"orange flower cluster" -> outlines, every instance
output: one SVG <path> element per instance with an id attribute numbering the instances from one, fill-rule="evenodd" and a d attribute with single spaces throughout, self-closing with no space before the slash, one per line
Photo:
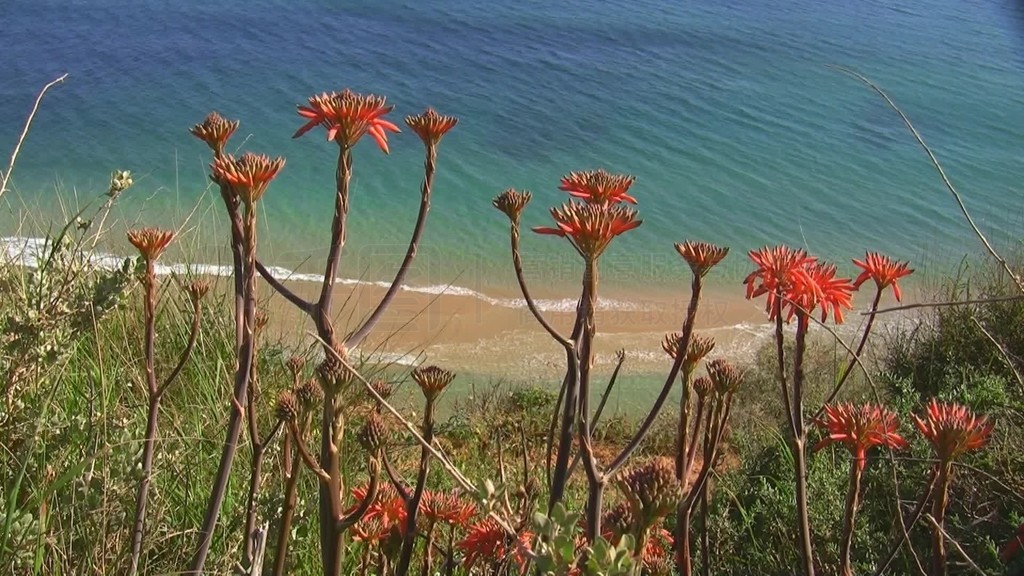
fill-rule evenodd
<path id="1" fill-rule="evenodd" d="M 190 129 L 190 133 L 203 141 L 218 155 L 222 153 L 227 142 L 239 126 L 239 121 L 230 121 L 225 119 L 218 112 L 212 112 L 205 118 L 203 122 L 195 125 Z"/>
<path id="2" fill-rule="evenodd" d="M 826 405 L 824 415 L 814 423 L 829 434 L 814 447 L 814 451 L 836 443 L 842 444 L 850 451 L 862 471 L 866 463 L 866 454 L 869 449 L 876 446 L 887 446 L 894 449 L 907 448 L 908 444 L 898 433 L 898 420 L 895 413 L 883 407 L 869 403 L 861 406 L 848 404 Z"/>
<path id="3" fill-rule="evenodd" d="M 823 322 L 831 311 L 837 324 L 843 321 L 842 310 L 851 308 L 854 285 L 848 278 L 836 278 L 836 269 L 834 265 L 820 262 L 803 250 L 797 250 L 784 246 L 767 247 L 747 253 L 758 268 L 744 279 L 747 299 L 766 295 L 766 311 L 772 321 L 785 311 L 787 321 L 802 310 L 808 314 L 819 308 Z"/>
<path id="4" fill-rule="evenodd" d="M 458 492 L 454 491 L 447 492 L 426 490 L 421 500 L 420 509 L 424 518 L 432 524 L 440 523 L 455 526 L 464 526 L 476 513 L 475 505 L 462 500 Z"/>
<path id="5" fill-rule="evenodd" d="M 128 230 L 127 237 L 129 241 L 139 252 L 143 259 L 147 262 L 155 262 L 164 251 L 173 239 L 175 235 L 173 231 L 163 230 L 152 228 L 142 228 L 144 229 Z"/>
<path id="6" fill-rule="evenodd" d="M 269 156 L 247 152 L 237 159 L 229 154 L 218 156 L 211 165 L 211 169 L 214 181 L 220 184 L 227 185 L 235 195 L 250 206 L 259 201 L 270 183 L 277 175 L 285 164 L 285 159 L 281 157 L 271 160 Z"/>
<path id="7" fill-rule="evenodd" d="M 694 275 L 701 277 L 705 276 L 709 271 L 726 257 L 729 251 L 728 247 L 721 247 L 705 242 L 685 241 L 687 242 L 675 244 L 675 249 L 689 265 Z"/>
<path id="8" fill-rule="evenodd" d="M 933 398 L 927 405 L 923 419 L 914 415 L 915 425 L 931 444 L 936 455 L 942 463 L 950 463 L 963 453 L 985 447 L 995 424 L 988 421 L 986 417 L 976 415 L 964 406 L 953 403 L 941 403 Z"/>
<path id="9" fill-rule="evenodd" d="M 612 174 L 602 169 L 588 171 L 572 172 L 562 178 L 559 189 L 568 192 L 570 196 L 581 199 L 588 203 L 595 204 L 614 204 L 625 202 L 636 204 L 637 200 L 628 194 L 628 190 L 635 180 L 634 176 L 628 175 Z"/>
<path id="10" fill-rule="evenodd" d="M 433 108 L 429 108 L 424 112 L 417 116 L 406 116 L 405 122 L 420 138 L 427 147 L 436 146 L 444 135 L 454 127 L 458 122 L 457 118 L 450 116 L 439 115 Z"/>
<path id="11" fill-rule="evenodd" d="M 374 500 L 358 523 L 354 527 L 357 535 L 361 541 L 372 544 L 386 538 L 394 533 L 404 536 L 407 522 L 407 512 L 405 502 L 393 487 L 387 486 L 379 490 Z M 367 486 L 360 486 L 352 490 L 352 497 L 357 503 L 363 501 L 367 493 Z M 355 504 L 347 513 L 354 511 L 359 504 Z"/>
<path id="12" fill-rule="evenodd" d="M 859 288 L 866 280 L 870 279 L 874 281 L 879 291 L 891 286 L 896 300 L 901 302 L 901 291 L 896 281 L 901 278 L 909 275 L 915 271 L 909 268 L 909 263 L 896 261 L 878 253 L 868 252 L 863 260 L 853 259 L 854 264 L 864 270 L 854 281 L 854 287 Z"/>
<path id="13" fill-rule="evenodd" d="M 601 204 L 582 204 L 574 202 L 568 202 L 551 210 L 551 214 L 555 221 L 557 227 L 534 227 L 534 233 L 554 235 L 568 238 L 584 258 L 595 259 L 600 256 L 615 237 L 640 225 L 643 220 L 638 220 L 636 211 L 622 206 L 612 206 Z"/>
<path id="14" fill-rule="evenodd" d="M 298 106 L 298 114 L 307 119 L 306 123 L 296 131 L 292 138 L 298 138 L 317 126 L 324 126 L 327 130 L 327 140 L 335 141 L 346 147 L 353 147 L 363 135 L 368 134 L 373 138 L 383 152 L 389 153 L 387 138 L 387 132 L 400 132 L 399 127 L 382 117 L 393 110 L 393 106 L 387 105 L 385 97 L 369 94 L 365 95 L 356 93 L 347 89 L 342 92 L 323 93 L 308 98 L 308 106 Z"/>
<path id="15" fill-rule="evenodd" d="M 376 497 L 358 523 L 353 527 L 358 540 L 370 544 L 374 544 L 395 534 L 404 536 L 407 526 L 407 510 L 405 502 L 393 487 L 389 485 L 379 490 Z M 447 492 L 426 490 L 420 502 L 420 517 L 432 524 L 445 524 L 459 528 L 464 528 L 476 513 L 475 505 L 462 499 L 456 491 Z M 352 490 L 352 498 L 358 503 L 366 497 L 367 486 L 360 486 Z M 349 514 L 356 509 L 359 504 L 355 504 L 348 510 Z"/>
<path id="16" fill-rule="evenodd" d="M 814 447 L 815 451 L 832 444 L 840 443 L 847 447 L 863 468 L 866 451 L 875 446 L 886 446 L 896 449 L 906 448 L 909 444 L 897 433 L 898 421 L 895 413 L 883 407 L 868 403 L 862 406 L 847 404 L 827 405 L 823 416 L 814 423 L 828 434 Z M 932 446 L 936 455 L 942 463 L 949 463 L 966 452 L 982 448 L 988 443 L 994 424 L 985 417 L 976 415 L 964 406 L 953 403 L 941 403 L 933 399 L 927 404 L 923 417 L 913 416 L 915 425 Z"/>

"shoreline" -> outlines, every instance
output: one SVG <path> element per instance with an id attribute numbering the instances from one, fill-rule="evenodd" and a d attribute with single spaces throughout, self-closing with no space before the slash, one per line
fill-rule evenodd
<path id="1" fill-rule="evenodd" d="M 488 285 L 416 284 L 416 269 L 358 352 L 380 362 L 410 365 L 426 362 L 482 378 L 528 382 L 561 378 L 564 352 L 540 326 L 522 301 L 510 264 L 504 289 L 492 289 L 499 279 L 490 277 Z M 663 375 L 670 361 L 660 346 L 665 334 L 680 331 L 689 300 L 690 280 L 684 262 L 658 283 L 650 282 L 627 286 L 610 282 L 599 289 L 595 370 L 610 374 L 617 350 L 625 351 L 624 376 L 637 377 Z M 774 327 L 767 322 L 762 300 L 746 300 L 743 285 L 732 278 L 750 266 L 744 254 L 738 254 L 709 275 L 704 288 L 695 328 L 697 333 L 715 338 L 716 347 L 711 357 L 725 357 L 737 363 L 748 363 L 771 336 Z M 267 340 L 288 346 L 302 346 L 312 343 L 310 320 L 260 279 L 258 292 L 262 307 L 268 312 Z M 382 298 L 390 282 L 339 278 L 335 287 L 335 326 L 341 334 L 358 326 Z M 576 282 L 556 281 L 539 270 L 527 278 L 543 316 L 557 329 L 568 334 L 574 317 L 579 288 Z M 221 295 L 230 290 L 230 267 L 213 264 L 175 264 L 173 252 L 157 273 L 207 276 Z M 319 295 L 321 275 L 297 273 L 285 268 L 270 266 L 278 280 L 304 299 L 313 300 Z M 0 254 L 31 267 L 34 263 L 33 253 L 42 245 L 39 238 L 0 237 Z M 836 327 L 840 334 L 852 333 L 863 320 L 858 305 L 866 306 L 870 296 L 854 297 L 854 309 L 847 314 L 847 324 Z M 917 301 L 935 287 L 927 277 L 903 284 L 907 302 Z M 126 257 L 98 251 L 90 257 L 100 267 L 119 267 Z M 890 293 L 883 297 L 882 307 L 896 304 Z M 570 263 L 560 275 L 565 279 L 575 272 Z M 609 273 L 601 277 L 614 281 L 616 270 L 611 265 Z"/>

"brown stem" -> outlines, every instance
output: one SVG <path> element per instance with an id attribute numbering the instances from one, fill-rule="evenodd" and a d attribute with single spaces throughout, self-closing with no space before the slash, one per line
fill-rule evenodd
<path id="1" fill-rule="evenodd" d="M 142 458 L 142 475 L 138 487 L 132 536 L 132 546 L 129 576 L 133 576 L 138 573 L 139 562 L 141 553 L 149 489 L 151 482 L 159 408 L 159 398 L 152 398 L 149 403 L 145 443 Z"/>
<path id="2" fill-rule="evenodd" d="M 625 354 L 624 350 L 618 350 L 616 357 L 616 364 L 611 375 L 593 416 L 591 424 L 591 434 L 595 431 L 599 422 L 611 393 L 615 385 L 625 358 Z"/>
<path id="3" fill-rule="evenodd" d="M 858 345 L 830 393 L 812 418 L 812 420 L 816 420 L 821 417 L 825 410 L 825 406 L 833 402 L 856 365 L 860 363 L 860 357 L 865 347 L 872 329 L 877 314 L 872 313 L 876 311 L 882 295 L 882 289 L 878 287 L 870 309 L 871 314 L 869 316 Z"/>
<path id="4" fill-rule="evenodd" d="M 401 479 L 391 464 L 386 450 L 382 455 L 383 467 L 389 479 L 399 496 L 404 502 L 408 502 L 412 498 L 408 491 L 406 483 Z"/>
<path id="5" fill-rule="evenodd" d="M 789 388 L 787 382 L 787 374 L 785 358 L 783 323 L 781 311 L 775 317 L 775 335 L 777 370 L 777 377 L 779 384 L 786 417 L 791 433 L 795 436 L 797 433 L 797 422 L 794 420 Z M 782 299 L 782 294 L 776 294 L 776 297 L 780 303 Z"/>
<path id="6" fill-rule="evenodd" d="M 683 468 L 679 477 L 680 481 L 684 482 L 688 479 L 693 467 L 695 460 L 702 417 L 703 417 L 704 407 L 707 403 L 706 398 L 698 397 L 695 420 L 692 429 L 692 433 L 689 433 L 689 445 L 686 452 Z"/>
<path id="7" fill-rule="evenodd" d="M 321 467 L 330 470 L 331 482 L 320 484 L 319 495 L 319 538 L 324 576 L 340 576 L 341 558 L 339 553 L 342 546 L 341 536 L 336 529 L 336 521 L 342 513 L 340 495 L 339 439 L 334 437 L 336 431 L 337 391 L 329 385 L 325 391 L 325 399 L 321 421 L 321 436 L 320 459 Z M 320 296 L 313 310 L 313 318 L 326 355 L 331 354 L 337 344 L 331 317 L 331 306 L 341 252 L 345 244 L 352 163 L 351 149 L 339 140 L 339 153 L 336 172 L 335 210 L 332 222 L 331 239 Z"/>
<path id="8" fill-rule="evenodd" d="M 243 261 L 243 248 L 246 238 L 255 241 L 254 218 L 252 234 L 243 234 L 241 217 L 238 211 L 239 201 L 226 186 L 221 185 L 221 194 L 227 208 L 231 225 L 231 243 L 234 281 L 237 364 L 235 370 L 233 396 L 225 440 L 202 525 L 199 531 L 197 548 L 185 574 L 198 575 L 203 573 L 213 539 L 213 535 L 227 488 L 241 430 L 241 423 L 248 392 L 249 377 L 254 351 L 254 334 L 250 328 L 255 327 L 255 311 L 256 303 L 255 292 L 247 293 L 248 288 L 255 288 L 253 263 Z M 255 247 L 244 246 L 245 256 L 255 258 Z"/>
<path id="9" fill-rule="evenodd" d="M 283 467 L 285 479 L 285 489 L 283 506 L 278 529 L 277 542 L 272 576 L 284 576 L 291 528 L 297 503 L 297 491 L 299 474 L 301 467 L 295 465 L 293 458 L 292 435 L 287 432 L 284 436 L 284 445 L 282 449 L 284 462 Z"/>
<path id="10" fill-rule="evenodd" d="M 429 211 L 437 159 L 436 143 L 427 145 L 424 167 L 424 178 L 421 189 L 421 200 L 416 222 L 405 256 L 394 278 L 387 291 L 377 306 L 364 322 L 362 326 L 345 339 L 345 348 L 353 348 L 358 346 L 373 329 L 389 306 L 402 286 L 416 256 L 421 236 L 424 229 Z"/>
<path id="11" fill-rule="evenodd" d="M 856 515 L 859 504 L 859 495 L 862 474 L 861 465 L 863 461 L 855 458 L 851 462 L 848 491 L 841 538 L 840 557 L 841 564 L 840 571 L 840 576 L 853 576 L 852 565 L 852 547 Z"/>
<path id="12" fill-rule="evenodd" d="M 677 534 L 675 546 L 676 548 L 676 566 L 680 576 L 692 576 L 692 555 L 690 539 L 691 526 L 690 525 L 692 512 L 689 508 L 681 507 L 677 512 Z"/>
<path id="13" fill-rule="evenodd" d="M 700 525 L 701 529 L 700 536 L 701 572 L 703 576 L 710 576 L 710 562 L 708 521 L 709 495 L 709 486 L 706 482 L 701 488 L 700 499 L 700 515 L 701 521 Z"/>
<path id="14" fill-rule="evenodd" d="M 339 142 L 339 153 L 336 171 L 336 184 L 335 209 L 331 231 L 331 243 L 329 248 L 322 287 L 317 306 L 321 314 L 330 310 L 333 290 L 336 280 L 336 276 L 342 250 L 346 241 L 346 228 L 349 205 L 349 194 L 352 171 L 352 156 L 350 148 Z"/>
<path id="15" fill-rule="evenodd" d="M 550 420 L 545 445 L 545 476 L 548 487 L 553 486 L 552 464 L 552 460 L 554 456 L 555 441 L 555 432 L 558 427 L 560 410 L 562 406 L 568 383 L 568 371 L 563 378 Z M 571 350 L 567 352 L 567 365 L 568 363 L 568 356 L 571 355 Z"/>
<path id="16" fill-rule="evenodd" d="M 425 536 L 425 551 L 423 555 L 420 576 L 430 576 L 430 569 L 433 564 L 433 554 L 435 525 L 432 521 L 427 528 Z"/>
<path id="17" fill-rule="evenodd" d="M 318 462 L 309 451 L 304 441 L 300 432 L 294 422 L 288 422 L 288 431 L 292 438 L 300 458 L 303 462 L 321 481 L 321 483 L 328 483 L 330 479 L 330 475 L 320 466 Z"/>
<path id="18" fill-rule="evenodd" d="M 951 466 L 947 463 L 940 463 L 938 472 L 937 489 L 932 505 L 932 515 L 934 519 L 933 534 L 933 563 L 931 571 L 932 576 L 945 576 L 947 572 L 947 553 L 944 526 L 944 522 L 949 499 L 949 488 L 951 472 Z"/>
<path id="19" fill-rule="evenodd" d="M 561 409 L 561 423 L 554 468 L 551 479 L 548 507 L 550 511 L 557 503 L 562 501 L 568 479 L 568 471 L 569 459 L 572 446 L 572 435 L 578 401 L 577 389 L 579 376 L 578 359 L 574 349 L 570 346 L 566 351 L 566 374 L 563 380 L 564 395 L 562 405 L 555 407 Z"/>
<path id="20" fill-rule="evenodd" d="M 517 216 L 511 221 L 510 230 L 510 241 L 514 268 L 518 285 L 528 308 L 537 321 L 549 335 L 564 347 L 571 347 L 571 342 L 556 331 L 543 316 L 532 297 L 526 282 L 523 269 L 520 247 L 520 237 L 519 220 Z"/>
<path id="21" fill-rule="evenodd" d="M 144 298 L 144 365 L 148 398 L 147 424 L 142 459 L 142 475 L 138 487 L 132 536 L 129 576 L 137 574 L 141 552 L 149 487 L 151 482 L 152 466 L 154 457 L 160 399 L 155 372 L 155 324 L 156 302 L 156 279 L 153 259 L 147 257 L 145 274 L 143 281 L 145 289 Z"/>
<path id="22" fill-rule="evenodd" d="M 806 312 L 799 310 L 794 353 L 794 369 L 792 409 L 791 419 L 794 423 L 794 435 L 792 441 L 792 449 L 794 454 L 797 516 L 804 576 L 814 576 L 814 564 L 807 496 L 807 478 L 805 430 L 803 423 L 803 390 L 804 374 L 803 363 L 806 346 L 806 337 L 808 326 L 808 317 Z"/>
<path id="23" fill-rule="evenodd" d="M 617 351 L 617 358 L 616 365 L 601 398 L 590 423 L 590 434 L 592 435 L 596 430 L 605 407 L 616 382 L 619 373 L 625 358 L 624 350 Z M 567 476 L 571 478 L 575 470 L 582 458 L 582 453 L 578 452 L 573 458 L 568 471 Z M 526 453 L 524 450 L 524 458 Z M 524 447 L 526 445 L 524 440 Z"/>
<path id="24" fill-rule="evenodd" d="M 175 366 L 157 390 L 157 396 L 162 397 L 168 388 L 177 378 L 193 352 L 198 336 L 200 329 L 202 313 L 201 303 L 197 298 L 193 305 L 193 315 L 188 338 L 186 346 L 180 355 L 178 361 Z"/>
<path id="25" fill-rule="evenodd" d="M 413 551 L 415 547 L 417 532 L 417 520 L 420 503 L 425 489 L 431 454 L 423 447 L 421 452 L 416 483 L 412 497 L 406 502 L 406 530 L 396 571 L 396 576 L 406 576 L 409 570 Z M 426 402 L 423 421 L 423 438 L 428 443 L 433 443 L 434 425 L 434 400 L 433 396 L 428 396 Z"/>
<path id="26" fill-rule="evenodd" d="M 692 391 L 688 376 L 684 374 L 682 383 L 683 387 L 680 399 L 679 412 L 679 418 L 676 432 L 674 461 L 676 478 L 682 481 L 684 480 L 686 457 L 688 452 L 689 440 L 690 400 Z M 699 404 L 698 406 L 698 416 L 699 414 Z"/>
<path id="27" fill-rule="evenodd" d="M 249 565 L 253 557 L 253 548 L 254 540 L 252 536 L 256 523 L 256 502 L 261 482 L 264 447 L 259 434 L 256 404 L 258 390 L 256 384 L 256 367 L 254 362 L 250 369 L 249 378 L 250 378 L 249 389 L 246 400 L 246 414 L 251 451 L 250 476 L 243 532 L 244 543 L 243 552 L 243 565 Z M 246 208 L 247 230 L 251 229 L 251 234 L 255 235 L 255 222 L 248 226 L 250 215 L 255 218 L 251 210 Z M 253 346 L 256 346 L 255 333 L 255 324 L 249 329 L 253 331 Z M 252 289 L 255 290 L 255 274 L 252 274 Z M 249 245 L 255 247 L 255 239 L 253 235 Z M 255 265 L 255 253 L 248 263 Z"/>
<path id="28" fill-rule="evenodd" d="M 595 313 L 598 281 L 598 268 L 596 259 L 587 259 L 585 266 L 583 284 L 582 315 L 584 319 L 580 350 L 579 378 L 579 419 L 578 434 L 584 469 L 586 473 L 588 489 L 587 520 L 587 537 L 589 542 L 595 541 L 601 534 L 601 518 L 602 494 L 604 485 L 592 447 L 592 433 L 593 429 L 590 418 L 590 376 L 594 361 L 593 348 L 593 341 L 596 335 Z"/>
<path id="29" fill-rule="evenodd" d="M 298 296 L 273 276 L 274 275 L 270 272 L 258 259 L 255 264 L 258 272 L 265 281 L 276 291 L 287 300 L 302 311 L 310 314 L 313 308 L 313 304 Z"/>
<path id="30" fill-rule="evenodd" d="M 699 496 L 712 469 L 716 455 L 717 443 L 713 439 L 720 438 L 718 426 L 724 426 L 722 403 L 713 401 L 705 404 L 704 410 L 708 412 L 704 422 L 702 449 L 703 462 L 697 477 L 684 498 L 680 501 L 677 512 L 676 562 L 677 568 L 681 574 L 688 576 L 692 573 L 692 556 L 690 538 L 692 513 L 694 504 Z M 701 436 L 699 428 L 694 428 L 694 436 Z"/>
<path id="31" fill-rule="evenodd" d="M 245 524 L 243 530 L 245 542 L 243 558 L 247 565 L 252 560 L 253 550 L 253 540 L 252 535 L 255 527 L 256 511 L 256 502 L 260 486 L 264 451 L 261 445 L 253 444 L 252 459 L 246 502 Z"/>
<path id="32" fill-rule="evenodd" d="M 337 532 L 342 533 L 361 520 L 376 499 L 379 491 L 380 471 L 381 466 L 380 461 L 379 454 L 375 453 L 370 455 L 368 463 L 368 467 L 369 483 L 364 497 L 358 504 L 353 511 L 341 518 L 337 523 Z"/>
<path id="33" fill-rule="evenodd" d="M 624 464 L 645 438 L 664 405 L 675 382 L 681 370 L 686 354 L 680 352 L 674 361 L 660 393 L 651 409 L 638 430 L 623 450 L 607 468 L 605 472 L 606 477 L 612 477 Z M 688 307 L 686 318 L 682 327 L 679 350 L 684 351 L 689 349 L 702 289 L 702 278 L 698 275 L 694 275 L 691 286 L 691 297 Z"/>

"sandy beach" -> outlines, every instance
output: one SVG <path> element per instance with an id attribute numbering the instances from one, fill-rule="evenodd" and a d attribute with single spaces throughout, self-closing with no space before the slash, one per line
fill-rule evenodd
<path id="1" fill-rule="evenodd" d="M 427 293 L 403 289 L 359 352 L 392 362 L 412 364 L 424 361 L 462 372 L 521 381 L 559 376 L 564 369 L 561 348 L 547 335 L 514 293 L 503 294 Z M 628 359 L 624 370 L 633 375 L 663 374 L 670 363 L 660 344 L 665 334 L 681 329 L 690 292 L 687 286 L 676 293 L 658 289 L 639 292 L 610 291 L 601 298 L 612 303 L 599 306 L 597 320 L 599 335 L 596 345 L 597 369 L 613 367 L 616 350 L 623 349 Z M 737 362 L 747 361 L 771 335 L 760 301 L 745 300 L 742 286 L 712 286 L 702 297 L 696 326 L 698 333 L 715 338 L 715 354 Z M 313 324 L 264 282 L 259 289 L 271 318 L 267 336 L 288 343 L 309 342 Z M 349 284 L 336 286 L 337 324 L 340 332 L 358 325 L 372 310 L 386 290 L 374 284 Z M 564 305 L 550 308 L 543 314 L 557 329 L 569 333 L 575 312 Z M 289 287 L 304 298 L 314 299 L 320 290 L 315 282 L 288 282 Z M 537 298 L 549 303 L 555 294 L 545 293 Z M 860 320 L 851 313 L 853 325 Z"/>

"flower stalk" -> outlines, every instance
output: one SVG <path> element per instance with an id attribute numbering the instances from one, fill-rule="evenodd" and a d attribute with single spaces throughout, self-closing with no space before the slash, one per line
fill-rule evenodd
<path id="1" fill-rule="evenodd" d="M 144 367 L 147 398 L 147 420 L 141 462 L 141 476 L 137 489 L 128 574 L 134 576 L 139 570 L 145 527 L 149 490 L 151 486 L 156 447 L 156 440 L 161 399 L 169 387 L 177 378 L 194 349 L 200 328 L 202 311 L 201 300 L 210 287 L 205 282 L 197 281 L 185 287 L 192 305 L 192 319 L 187 343 L 175 366 L 162 382 L 158 382 L 155 356 L 157 289 L 158 284 L 155 266 L 157 260 L 174 238 L 173 232 L 148 228 L 128 231 L 128 240 L 139 252 L 146 266 L 141 279 L 144 289 L 143 299 L 144 321 Z"/>

